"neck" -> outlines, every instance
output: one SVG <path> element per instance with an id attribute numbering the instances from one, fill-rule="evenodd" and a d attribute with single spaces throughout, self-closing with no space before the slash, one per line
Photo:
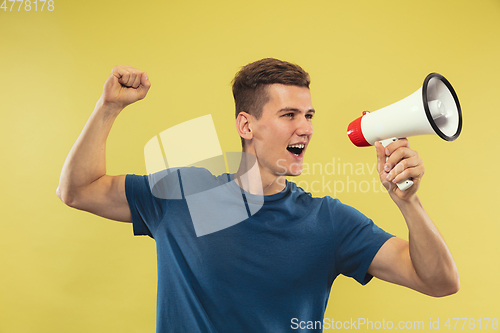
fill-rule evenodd
<path id="1" fill-rule="evenodd" d="M 243 152 L 239 168 L 235 175 L 235 180 L 239 186 L 249 193 L 257 195 L 272 195 L 281 192 L 286 186 L 286 176 L 277 176 L 262 172 L 255 160 L 255 156 L 251 154 Z"/>

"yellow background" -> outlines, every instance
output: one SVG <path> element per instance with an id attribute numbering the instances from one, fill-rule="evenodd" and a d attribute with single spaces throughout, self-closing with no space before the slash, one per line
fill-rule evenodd
<path id="1" fill-rule="evenodd" d="M 241 66 L 264 57 L 275 57 L 300 64 L 312 77 L 311 89 L 315 110 L 315 136 L 306 156 L 307 163 L 375 163 L 375 149 L 354 147 L 345 135 L 347 124 L 365 110 L 375 110 L 405 97 L 419 88 L 428 72 L 439 72 L 452 82 L 461 102 L 464 119 L 463 134 L 451 144 L 435 136 L 414 137 L 410 142 L 424 160 L 426 172 L 420 191 L 421 200 L 445 238 L 459 267 L 462 289 L 454 296 L 437 299 L 376 280 L 364 287 L 349 279 L 339 276 L 334 285 L 325 317 L 340 320 L 362 317 L 374 321 L 424 321 L 427 331 L 429 319 L 440 319 L 440 330 L 447 318 L 500 318 L 499 258 L 498 177 L 499 154 L 500 54 L 500 0 L 342 1 L 55 1 L 55 11 L 21 11 L 0 10 L 1 205 L 0 240 L 0 332 L 155 332 L 156 264 L 154 240 L 144 237 L 133 237 L 131 225 L 113 222 L 64 206 L 55 194 L 63 161 L 92 111 L 113 65 L 128 64 L 146 71 L 153 85 L 146 99 L 126 109 L 115 122 L 107 143 L 108 174 L 145 173 L 143 147 L 151 137 L 172 126 L 205 114 L 212 114 L 223 152 L 240 150 L 240 142 L 235 129 L 230 81 Z M 343 202 L 353 205 L 391 233 L 407 238 L 406 226 L 395 205 L 385 193 L 354 191 L 354 187 L 337 195 Z M 351 175 L 346 171 L 335 175 L 312 174 L 301 176 L 304 186 L 316 180 L 339 181 L 373 182 L 375 174 Z M 332 195 L 326 188 L 314 195 Z"/>

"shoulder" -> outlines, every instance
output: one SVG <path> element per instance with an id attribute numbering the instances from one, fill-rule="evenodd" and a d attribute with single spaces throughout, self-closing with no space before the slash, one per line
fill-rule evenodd
<path id="1" fill-rule="evenodd" d="M 333 198 L 330 196 L 317 197 L 313 196 L 310 192 L 305 191 L 303 188 L 299 187 L 296 183 L 288 181 L 287 183 L 290 187 L 290 192 L 294 197 L 313 205 L 319 205 L 327 207 L 334 209 L 343 208 L 343 206 L 350 207 L 343 204 L 339 199 Z"/>
<path id="2" fill-rule="evenodd" d="M 305 191 L 294 183 L 290 182 L 292 192 L 294 196 L 308 205 L 312 206 L 319 207 L 324 214 L 330 215 L 330 218 L 336 221 L 342 222 L 357 221 L 365 221 L 369 220 L 366 216 L 357 209 L 349 205 L 344 203 L 340 199 L 331 197 L 332 196 L 315 197 L 310 193 Z"/>
<path id="3" fill-rule="evenodd" d="M 347 215 L 346 208 L 348 211 L 349 206 L 342 204 L 340 200 L 329 196 L 319 197 L 314 196 L 309 192 L 298 186 L 292 182 L 288 182 L 290 194 L 289 197 L 297 207 L 299 206 L 304 208 L 308 213 L 317 215 L 323 219 L 331 221 L 337 218 Z"/>
<path id="4" fill-rule="evenodd" d="M 133 186 L 137 191 L 146 192 L 150 191 L 153 196 L 159 199 L 182 199 L 186 192 L 199 192 L 213 187 L 218 182 L 217 177 L 213 176 L 208 169 L 196 167 L 183 167 L 179 168 L 170 168 L 151 174 L 139 176 L 139 175 L 128 174 L 126 181 L 130 190 Z"/>

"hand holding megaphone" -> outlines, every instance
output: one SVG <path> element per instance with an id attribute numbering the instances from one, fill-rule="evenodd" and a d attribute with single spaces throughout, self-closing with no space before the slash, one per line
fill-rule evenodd
<path id="1" fill-rule="evenodd" d="M 364 111 L 362 116 L 349 123 L 347 133 L 351 141 L 358 147 L 373 146 L 377 140 L 385 146 L 403 137 L 426 134 L 435 134 L 447 141 L 453 141 L 460 135 L 462 124 L 462 115 L 458 98 L 451 84 L 441 74 L 431 73 L 425 79 L 421 88 L 409 96 L 395 103 L 373 112 Z M 409 179 L 397 184 L 400 190 L 404 191 L 413 185 L 413 181 Z"/>

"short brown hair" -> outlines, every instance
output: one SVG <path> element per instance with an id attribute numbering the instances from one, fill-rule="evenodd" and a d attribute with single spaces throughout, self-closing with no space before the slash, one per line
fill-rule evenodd
<path id="1" fill-rule="evenodd" d="M 269 96 L 266 89 L 267 85 L 278 83 L 280 84 L 291 85 L 309 88 L 310 80 L 309 74 L 303 70 L 300 66 L 273 58 L 266 58 L 246 65 L 238 72 L 232 82 L 232 89 L 235 102 L 235 116 L 237 117 L 240 112 L 244 111 L 259 119 L 262 114 L 263 107 L 269 100 Z"/>

